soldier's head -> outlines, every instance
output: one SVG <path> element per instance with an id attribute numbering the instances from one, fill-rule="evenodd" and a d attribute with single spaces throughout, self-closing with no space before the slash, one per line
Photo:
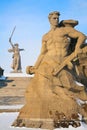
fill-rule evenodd
<path id="1" fill-rule="evenodd" d="M 56 26 L 54 27 L 58 26 L 59 22 L 59 20 L 60 12 L 56 11 L 49 13 L 48 18 L 51 25 L 52 26 Z"/>

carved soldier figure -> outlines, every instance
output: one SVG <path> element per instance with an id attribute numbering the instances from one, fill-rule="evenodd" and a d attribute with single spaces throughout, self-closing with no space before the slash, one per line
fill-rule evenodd
<path id="1" fill-rule="evenodd" d="M 81 46 L 84 42 L 86 38 L 86 36 L 72 27 L 68 26 L 60 27 L 59 24 L 59 19 L 60 13 L 56 11 L 54 11 L 49 14 L 48 18 L 51 26 L 51 30 L 44 35 L 42 39 L 42 45 L 41 52 L 34 66 L 28 66 L 25 71 L 29 74 L 35 74 L 33 78 L 31 80 L 25 94 L 26 99 L 26 103 L 22 109 L 21 109 L 17 119 L 14 123 L 13 125 L 18 126 L 24 126 L 38 128 L 53 129 L 54 126 L 58 128 L 58 122 L 64 121 L 65 119 L 65 124 L 67 128 L 70 124 L 74 126 L 75 125 L 76 127 L 80 125 L 74 121 L 78 120 L 78 113 L 79 113 L 85 117 L 86 117 L 87 113 L 87 111 L 81 107 L 80 107 L 76 101 L 77 98 L 81 98 L 83 100 L 87 100 L 87 96 L 84 90 L 84 87 L 80 86 L 78 86 L 75 82 L 71 73 L 67 66 L 63 66 L 59 73 L 57 69 L 63 62 L 64 62 L 68 55 L 69 51 L 68 51 L 70 43 L 70 39 L 72 38 L 77 39 L 77 40 L 74 52 L 74 56 L 75 58 L 80 51 L 81 53 Z M 67 64 L 71 67 L 71 65 L 70 60 L 67 60 Z M 77 91 L 72 91 L 72 87 L 76 90 L 77 88 Z M 56 120 L 56 125 L 55 123 Z"/>
<path id="2" fill-rule="evenodd" d="M 82 52 L 78 54 L 78 58 L 76 66 L 77 74 L 79 81 L 86 86 L 85 90 L 86 88 L 86 92 L 87 90 L 87 43 L 84 43 L 82 47 L 83 52 L 82 50 Z"/>
<path id="3" fill-rule="evenodd" d="M 60 27 L 59 21 L 59 17 L 60 13 L 58 12 L 53 12 L 48 15 L 50 16 L 48 16 L 51 27 L 51 29 L 48 33 L 43 36 L 42 42 L 42 46 L 41 53 L 36 63 L 35 64 L 34 68 L 40 73 L 45 76 L 47 75 L 51 75 L 53 73 L 55 76 L 54 72 L 55 73 L 56 66 L 60 65 L 65 59 L 69 54 L 70 45 L 71 43 L 70 39 L 78 39 L 75 48 L 75 55 L 81 51 L 81 49 L 80 47 L 83 42 L 84 44 L 85 39 L 85 35 L 80 32 L 79 32 L 73 28 L 74 26 L 78 24 L 78 22 L 73 20 L 69 21 L 63 21 L 63 25 L 67 24 L 65 25 L 67 26 L 62 26 Z M 73 77 L 70 73 L 68 69 L 66 67 L 55 77 L 59 79 L 59 86 L 61 86 L 69 88 L 71 87 L 71 83 L 72 83 L 72 87 L 76 88 L 74 87 L 78 86 L 72 81 L 74 81 Z M 67 66 L 68 64 L 69 68 L 72 66 L 70 62 L 71 61 L 67 61 Z M 30 70 L 30 66 L 29 69 L 28 71 L 28 68 L 27 66 L 27 72 L 28 74 Z M 47 65 L 43 65 L 46 61 Z M 50 72 L 49 74 L 48 69 L 49 67 Z M 74 44 L 73 41 L 72 44 Z"/>

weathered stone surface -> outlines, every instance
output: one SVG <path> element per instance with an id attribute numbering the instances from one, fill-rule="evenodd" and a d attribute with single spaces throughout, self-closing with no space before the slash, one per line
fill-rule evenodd
<path id="1" fill-rule="evenodd" d="M 74 65 L 73 63 L 79 53 L 81 53 L 81 46 L 84 42 L 86 40 L 86 36 L 82 33 L 74 29 L 75 25 L 77 25 L 77 21 L 71 20 L 65 21 L 65 24 L 63 21 L 63 26 L 59 26 L 59 17 L 60 13 L 55 11 L 55 12 L 50 13 L 48 17 L 51 25 L 51 30 L 43 36 L 42 41 L 42 47 L 40 55 L 37 60 L 34 66 L 28 66 L 25 71 L 29 74 L 35 74 L 33 78 L 31 80 L 28 87 L 27 87 L 25 95 L 26 101 L 26 103 L 22 109 L 21 109 L 19 114 L 17 118 L 13 124 L 15 126 L 22 126 L 38 128 L 49 128 L 51 129 L 59 127 L 66 127 L 68 128 L 70 124 L 74 127 L 76 127 L 80 126 L 80 120 L 78 114 L 79 113 L 80 114 L 86 119 L 85 117 L 87 117 L 87 113 L 86 108 L 81 105 L 82 104 L 79 105 L 77 101 L 79 99 L 83 101 L 87 101 L 87 94 L 84 86 L 79 86 L 75 81 L 74 69 Z M 70 44 L 73 44 L 72 40 L 75 39 L 75 45 L 74 49 L 70 49 L 73 51 L 69 51 Z M 51 124 L 50 122 L 49 124 L 47 120 L 52 120 Z M 60 71 L 58 71 L 60 65 L 61 67 Z M 72 56 L 68 58 L 67 59 L 68 56 Z M 74 55 L 72 55 L 73 53 L 74 51 Z"/>

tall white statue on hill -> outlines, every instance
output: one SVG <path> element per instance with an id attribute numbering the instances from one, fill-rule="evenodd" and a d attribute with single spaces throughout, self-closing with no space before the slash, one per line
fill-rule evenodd
<path id="1" fill-rule="evenodd" d="M 22 69 L 21 64 L 21 60 L 20 51 L 23 51 L 25 49 L 21 49 L 20 50 L 19 45 L 18 43 L 13 44 L 11 40 L 13 33 L 15 29 L 15 27 L 10 38 L 9 37 L 9 41 L 12 47 L 11 49 L 8 49 L 8 52 L 13 52 L 12 59 L 13 57 L 13 61 L 11 67 L 13 70 L 12 72 L 17 73 L 21 73 L 22 71 L 21 72 Z"/>

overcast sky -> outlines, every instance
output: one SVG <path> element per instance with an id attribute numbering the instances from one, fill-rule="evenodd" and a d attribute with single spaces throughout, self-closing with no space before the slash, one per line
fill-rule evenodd
<path id="1" fill-rule="evenodd" d="M 5 71 L 5 73 L 9 73 L 11 70 L 12 57 L 12 53 L 10 53 L 9 54 L 8 49 L 11 48 L 9 41 L 8 41 L 14 27 L 15 25 L 16 27 L 16 28 L 12 38 L 12 42 L 15 43 L 19 43 L 19 47 L 24 49 L 26 50 L 21 52 L 22 68 L 23 72 L 25 72 L 25 69 L 27 65 L 34 65 L 35 62 L 40 52 L 42 35 L 49 31 L 50 27 L 48 19 L 48 14 L 53 11 L 59 11 L 61 15 L 60 16 L 60 20 L 69 19 L 74 19 L 79 21 L 79 25 L 75 27 L 77 28 L 76 29 L 82 32 L 86 35 L 87 35 L 87 0 L 0 0 L 0 65 Z"/>

